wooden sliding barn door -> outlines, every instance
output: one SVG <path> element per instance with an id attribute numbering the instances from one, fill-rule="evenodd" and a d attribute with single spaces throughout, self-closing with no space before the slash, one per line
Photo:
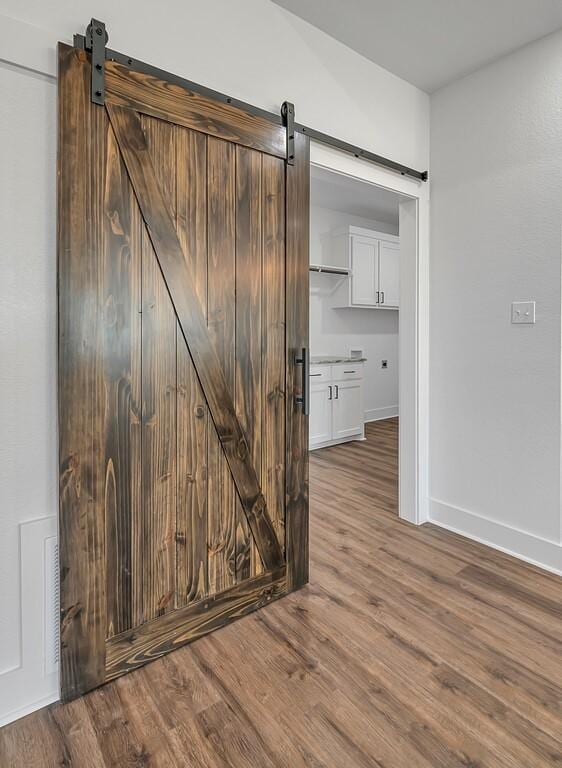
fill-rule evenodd
<path id="1" fill-rule="evenodd" d="M 92 104 L 90 92 L 91 63 L 85 50 L 59 45 L 59 377 L 61 630 L 62 696 L 66 701 L 302 586 L 308 579 L 307 423 L 299 401 L 303 370 L 295 361 L 308 337 L 308 139 L 297 133 L 294 165 L 287 164 L 285 127 L 109 61 L 105 73 L 105 105 Z"/>

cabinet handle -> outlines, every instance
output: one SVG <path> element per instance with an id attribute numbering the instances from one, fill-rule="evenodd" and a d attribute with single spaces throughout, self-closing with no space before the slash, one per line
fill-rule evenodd
<path id="1" fill-rule="evenodd" d="M 382 291 L 381 294 L 381 302 L 383 305 L 385 300 L 384 297 L 384 291 Z"/>
<path id="2" fill-rule="evenodd" d="M 333 386 L 329 385 L 329 398 L 327 399 L 332 400 L 332 387 Z"/>
<path id="3" fill-rule="evenodd" d="M 337 385 L 335 385 L 336 394 L 335 397 L 336 400 L 339 399 L 339 386 Z"/>
<path id="4" fill-rule="evenodd" d="M 376 291 L 376 303 L 380 303 L 380 291 Z"/>
<path id="5" fill-rule="evenodd" d="M 312 377 L 318 377 L 322 375 L 321 373 L 316 373 L 314 374 L 309 374 L 311 378 Z"/>
<path id="6" fill-rule="evenodd" d="M 344 371 L 344 374 L 352 374 L 356 373 L 355 369 L 350 371 Z"/>

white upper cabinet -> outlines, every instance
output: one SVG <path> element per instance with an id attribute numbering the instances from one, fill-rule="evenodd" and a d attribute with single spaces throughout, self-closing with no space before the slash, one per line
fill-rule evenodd
<path id="1" fill-rule="evenodd" d="M 377 279 L 378 250 L 379 244 L 377 240 L 358 236 L 351 236 L 351 268 L 352 272 L 351 293 L 351 304 L 360 305 L 374 306 L 378 303 L 376 291 Z"/>
<path id="2" fill-rule="evenodd" d="M 379 271 L 379 300 L 380 304 L 390 308 L 398 308 L 399 304 L 399 291 L 400 287 L 399 278 L 400 247 L 398 243 L 384 241 L 380 241 L 379 246 L 378 271 Z"/>
<path id="3" fill-rule="evenodd" d="M 338 263 L 347 265 L 351 274 L 342 280 L 334 291 L 332 305 L 336 308 L 348 307 L 386 309 L 399 309 L 399 276 L 400 246 L 398 237 L 357 227 L 350 226 L 333 234 L 333 254 Z"/>

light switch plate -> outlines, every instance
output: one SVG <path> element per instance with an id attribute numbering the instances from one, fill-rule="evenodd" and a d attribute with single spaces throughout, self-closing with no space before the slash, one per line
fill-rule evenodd
<path id="1" fill-rule="evenodd" d="M 524 301 L 522 302 L 513 302 L 511 306 L 512 307 L 511 316 L 511 322 L 514 324 L 535 324 L 535 301 Z"/>

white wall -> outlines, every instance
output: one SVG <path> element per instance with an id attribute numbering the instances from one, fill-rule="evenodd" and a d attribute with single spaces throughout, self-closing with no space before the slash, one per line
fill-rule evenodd
<path id="1" fill-rule="evenodd" d="M 351 348 L 362 348 L 366 358 L 365 369 L 364 407 L 366 421 L 398 415 L 398 331 L 399 313 L 392 310 L 332 309 L 331 293 L 338 279 L 334 276 L 311 273 L 310 278 L 311 295 L 310 308 L 310 345 L 311 355 L 348 355 Z M 310 220 L 310 261 L 317 264 L 328 263 L 325 254 L 330 246 L 330 234 L 339 227 L 353 225 L 391 234 L 398 234 L 398 225 L 374 219 L 368 219 L 321 207 L 312 204 Z M 388 359 L 388 369 L 381 369 L 381 359 Z"/>
<path id="2" fill-rule="evenodd" d="M 268 0 L 168 0 L 157 5 L 146 0 L 94 0 L 52 1 L 36 0 L 0 0 L 0 13 L 46 30 L 42 45 L 49 50 L 54 75 L 54 46 L 58 40 L 71 43 L 74 32 L 83 32 L 92 15 L 105 22 L 110 35 L 109 46 L 139 59 L 267 109 L 277 111 L 286 98 L 295 103 L 297 120 L 415 168 L 425 169 L 428 163 L 429 143 L 429 98 L 425 93 L 395 76 Z M 4 56 L 4 43 L 0 49 L 0 59 Z"/>
<path id="3" fill-rule="evenodd" d="M 26 712 L 26 706 L 56 694 L 56 679 L 44 677 L 41 669 L 34 676 L 28 692 L 24 690 L 37 657 L 42 665 L 43 639 L 42 602 L 32 598 L 30 591 L 41 589 L 44 572 L 42 557 L 44 539 L 55 532 L 55 526 L 44 522 L 29 528 L 28 521 L 44 518 L 54 519 L 57 510 L 56 355 L 55 165 L 56 87 L 54 81 L 13 68 L 0 67 L 0 92 L 2 96 L 0 116 L 0 240 L 2 244 L 0 263 L 0 507 L 0 720 Z M 39 556 L 25 559 L 25 538 L 35 533 L 40 537 Z M 29 625 L 36 644 L 36 653 L 30 652 L 24 630 Z"/>
<path id="4" fill-rule="evenodd" d="M 528 46 L 436 93 L 431 99 L 431 350 L 430 383 L 431 516 L 434 520 L 555 569 L 562 569 L 560 488 L 561 386 L 562 71 L 562 32 Z M 535 326 L 510 325 L 510 302 L 527 299 L 537 301 L 537 321 Z"/>
<path id="5" fill-rule="evenodd" d="M 0 398 L 3 453 L 0 478 L 0 724 L 57 696 L 56 678 L 43 665 L 44 622 L 29 629 L 28 615 L 37 616 L 37 597 L 44 589 L 39 544 L 51 536 L 57 501 L 56 434 L 55 164 L 55 45 L 58 39 L 69 43 L 94 14 L 108 25 L 111 47 L 265 108 L 277 110 L 284 99 L 295 101 L 297 120 L 414 167 L 427 168 L 429 144 L 429 97 L 360 56 L 266 0 L 170 1 L 155 8 L 153 3 L 127 2 L 54 2 L 0 0 L 0 64 L 2 100 L 0 104 L 1 231 L 0 304 L 2 308 Z M 37 76 L 33 71 L 50 74 L 52 79 Z"/>

